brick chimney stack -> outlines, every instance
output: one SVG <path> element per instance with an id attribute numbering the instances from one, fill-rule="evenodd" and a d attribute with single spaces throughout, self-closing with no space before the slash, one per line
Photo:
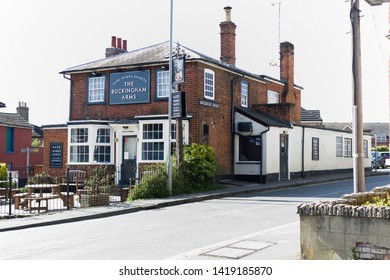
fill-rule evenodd
<path id="1" fill-rule="evenodd" d="M 127 40 L 122 40 L 122 38 L 117 38 L 116 36 L 112 36 L 111 39 L 111 46 L 110 48 L 106 48 L 106 54 L 105 52 L 106 57 L 109 57 L 114 56 L 121 53 L 127 52 Z"/>
<path id="2" fill-rule="evenodd" d="M 292 105 L 291 109 L 292 108 L 290 120 L 295 123 L 301 123 L 301 95 L 300 91 L 295 89 L 294 82 L 294 45 L 289 42 L 282 42 L 280 45 L 280 79 L 286 83 L 284 93 L 281 99 L 281 102 Z"/>
<path id="3" fill-rule="evenodd" d="M 19 106 L 16 109 L 18 115 L 19 115 L 28 122 L 29 122 L 29 108 L 27 107 L 27 103 L 25 102 L 19 102 Z"/>
<path id="4" fill-rule="evenodd" d="M 280 45 L 280 78 L 282 81 L 286 81 L 289 87 L 294 85 L 294 45 L 289 42 L 282 42 Z"/>
<path id="5" fill-rule="evenodd" d="M 220 23 L 221 46 L 221 58 L 220 56 L 221 61 L 231 65 L 235 65 L 236 58 L 235 55 L 235 41 L 236 33 L 235 35 L 236 26 L 231 20 L 231 7 L 228 6 L 224 8 L 226 15 L 226 19 L 225 21 Z"/>

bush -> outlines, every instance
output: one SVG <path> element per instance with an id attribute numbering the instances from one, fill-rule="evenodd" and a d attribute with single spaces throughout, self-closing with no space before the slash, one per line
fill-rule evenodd
<path id="1" fill-rule="evenodd" d="M 214 156 L 214 152 L 212 148 L 206 145 L 193 144 L 184 148 L 184 176 L 180 176 L 177 165 L 173 163 L 172 170 L 172 195 L 178 195 L 203 190 L 213 183 L 216 174 L 217 164 Z M 168 177 L 166 164 L 157 164 L 150 166 L 150 170 L 146 172 L 142 179 L 134 189 L 130 191 L 128 199 L 131 201 L 139 199 L 156 198 L 161 198 L 169 196 L 169 193 L 167 189 L 167 181 Z"/>
<path id="2" fill-rule="evenodd" d="M 185 176 L 188 180 L 193 188 L 198 189 L 208 185 L 212 184 L 216 175 L 217 167 L 217 163 L 214 154 L 213 148 L 207 145 L 203 144 L 193 144 L 184 148 L 184 170 Z"/>
<path id="3" fill-rule="evenodd" d="M 377 146 L 377 148 L 376 148 L 378 152 L 385 152 L 389 151 L 389 147 L 385 146 Z M 371 150 L 374 151 L 375 151 L 375 147 L 372 147 Z"/>
<path id="4" fill-rule="evenodd" d="M 28 179 L 28 183 L 31 184 L 53 184 L 57 183 L 57 178 L 44 171 L 44 172 L 36 174 Z"/>
<path id="5" fill-rule="evenodd" d="M 8 178 L 8 170 L 5 163 L 0 163 L 0 180 L 7 180 Z"/>
<path id="6" fill-rule="evenodd" d="M 168 196 L 169 194 L 167 190 L 167 178 L 168 178 L 165 164 L 156 164 L 151 167 L 152 172 L 150 171 L 145 174 L 139 184 L 134 189 L 129 192 L 129 200 L 145 199 L 150 198 L 160 198 Z"/>

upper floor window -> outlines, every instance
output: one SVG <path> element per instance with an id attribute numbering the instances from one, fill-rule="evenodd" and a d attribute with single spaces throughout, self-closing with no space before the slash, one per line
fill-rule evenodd
<path id="1" fill-rule="evenodd" d="M 169 71 L 157 71 L 156 74 L 157 85 L 156 86 L 156 97 L 159 98 L 168 98 L 169 96 L 169 85 L 170 87 L 169 80 Z"/>
<path id="2" fill-rule="evenodd" d="M 248 83 L 246 81 L 242 81 L 241 84 L 241 105 L 242 107 L 246 107 L 247 109 L 248 105 Z"/>
<path id="3" fill-rule="evenodd" d="M 105 76 L 102 76 L 98 77 L 89 77 L 88 82 L 88 103 L 98 103 L 104 102 L 105 90 Z"/>
<path id="4" fill-rule="evenodd" d="M 214 100 L 215 98 L 215 72 L 209 69 L 205 69 L 204 72 L 204 98 Z"/>
<path id="5" fill-rule="evenodd" d="M 14 128 L 12 127 L 7 127 L 6 130 L 6 152 L 14 152 Z"/>
<path id="6" fill-rule="evenodd" d="M 267 98 L 268 104 L 275 104 L 279 103 L 279 93 L 274 91 L 268 90 L 267 94 Z"/>

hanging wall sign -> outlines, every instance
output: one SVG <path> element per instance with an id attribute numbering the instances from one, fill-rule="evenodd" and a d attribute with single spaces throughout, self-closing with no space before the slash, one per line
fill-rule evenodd
<path id="1" fill-rule="evenodd" d="M 185 56 L 182 56 L 178 57 L 174 57 L 173 60 L 173 83 L 177 84 L 186 82 L 185 81 Z"/>
<path id="2" fill-rule="evenodd" d="M 150 73 L 149 69 L 144 71 L 135 71 L 112 73 L 110 74 L 110 78 L 109 101 L 110 105 L 123 104 L 127 104 L 146 103 L 150 102 Z"/>

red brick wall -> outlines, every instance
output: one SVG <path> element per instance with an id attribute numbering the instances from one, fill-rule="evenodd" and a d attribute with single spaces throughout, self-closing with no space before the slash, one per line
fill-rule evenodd
<path id="1" fill-rule="evenodd" d="M 6 153 L 6 126 L 0 126 L 0 137 L 4 139 L 0 139 L 0 162 L 8 164 L 12 164 L 12 170 L 19 171 L 19 178 L 26 178 L 27 153 L 22 151 L 22 149 L 31 148 L 32 136 L 32 128 L 24 128 L 14 127 L 14 151 L 10 153 Z M 38 147 L 38 152 L 31 152 L 29 158 L 29 165 L 33 167 L 42 165 L 42 149 Z M 33 172 L 33 168 L 29 170 Z"/>
<path id="2" fill-rule="evenodd" d="M 45 145 L 44 146 L 43 157 L 44 171 L 56 176 L 64 176 L 66 168 L 67 160 L 67 153 L 68 149 L 67 142 L 68 137 L 67 128 L 61 128 L 56 128 L 44 129 L 44 141 Z M 63 145 L 62 164 L 62 168 L 50 168 L 50 143 L 62 143 Z"/>
<path id="3" fill-rule="evenodd" d="M 232 80 L 235 80 L 234 106 L 240 106 L 240 81 L 245 79 L 249 84 L 249 109 L 255 104 L 262 104 L 267 103 L 267 90 L 270 89 L 278 92 L 282 95 L 284 88 L 283 84 L 257 82 L 252 79 L 231 73 L 221 68 L 212 66 L 198 61 L 192 62 L 187 60 L 186 67 L 186 81 L 180 89 L 186 92 L 187 112 L 191 117 L 189 121 L 189 143 L 206 143 L 214 148 L 219 167 L 219 175 L 232 175 L 232 135 L 231 131 L 232 111 Z M 106 103 L 98 105 L 87 105 L 87 74 L 72 74 L 72 102 L 70 120 L 129 119 L 142 115 L 166 115 L 168 111 L 168 101 L 155 100 L 155 67 L 141 69 L 150 71 L 151 87 L 150 103 L 141 104 L 109 105 L 108 95 L 109 81 L 109 72 L 99 73 L 106 75 Z M 215 104 L 217 108 L 200 104 L 200 100 L 204 100 L 204 68 L 215 71 Z M 47 138 L 57 143 L 61 138 L 66 144 L 66 133 L 45 130 L 45 166 L 48 166 L 48 152 L 50 142 Z M 203 134 L 203 125 L 208 125 L 209 131 L 208 137 Z M 290 113 L 288 119 L 295 119 L 294 113 Z M 300 98 L 300 94 L 297 90 L 296 101 Z M 67 153 L 64 144 L 64 161 Z"/>

